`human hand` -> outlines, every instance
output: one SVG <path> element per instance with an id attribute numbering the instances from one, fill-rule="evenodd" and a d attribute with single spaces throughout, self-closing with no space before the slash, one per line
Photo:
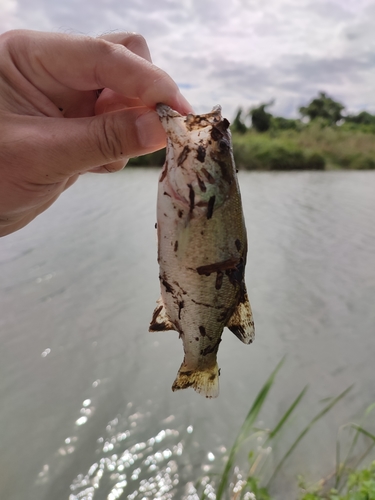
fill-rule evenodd
<path id="1" fill-rule="evenodd" d="M 140 35 L 129 33 L 114 33 L 98 38 L 19 30 L 0 34 L 0 236 L 6 235 L 23 227 L 52 204 L 62 192 L 74 183 L 79 175 L 88 171 L 109 172 L 120 170 L 130 157 L 145 154 L 161 148 L 165 145 L 165 134 L 154 108 L 161 101 L 183 114 L 193 111 L 173 81 L 164 71 L 153 65 L 146 42 Z"/>

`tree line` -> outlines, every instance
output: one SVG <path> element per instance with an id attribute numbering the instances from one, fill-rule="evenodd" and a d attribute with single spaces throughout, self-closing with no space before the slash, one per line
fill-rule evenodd
<path id="1" fill-rule="evenodd" d="M 317 97 L 311 100 L 309 104 L 298 108 L 300 118 L 294 119 L 290 119 L 279 116 L 274 116 L 269 112 L 269 108 L 274 104 L 274 100 L 267 103 L 263 103 L 258 106 L 250 108 L 247 112 L 239 108 L 231 126 L 231 131 L 243 134 L 251 128 L 261 133 L 274 129 L 285 130 L 289 129 L 298 130 L 307 123 L 319 122 L 323 126 L 335 126 L 345 124 L 347 128 L 359 128 L 375 133 L 375 116 L 366 111 L 362 111 L 357 114 L 350 114 L 346 113 L 344 105 L 328 96 L 325 92 L 319 92 Z M 246 122 L 250 118 L 251 125 L 247 127 Z"/>

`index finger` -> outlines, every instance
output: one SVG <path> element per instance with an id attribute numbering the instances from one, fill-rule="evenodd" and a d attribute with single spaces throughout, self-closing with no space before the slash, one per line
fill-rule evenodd
<path id="1" fill-rule="evenodd" d="M 139 98 L 147 107 L 154 108 L 158 102 L 162 102 L 170 106 L 183 114 L 193 111 L 190 105 L 180 92 L 176 84 L 168 74 L 150 62 L 119 43 L 113 43 L 103 38 L 29 31 L 10 32 L 16 34 L 8 48 L 19 69 L 26 72 L 32 82 L 37 81 L 37 87 L 43 91 L 43 81 L 48 81 L 51 86 L 51 78 L 63 85 L 76 90 L 84 91 L 107 88 L 131 98 Z"/>

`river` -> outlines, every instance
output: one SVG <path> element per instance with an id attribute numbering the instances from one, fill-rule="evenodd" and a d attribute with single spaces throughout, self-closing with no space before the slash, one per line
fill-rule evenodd
<path id="1" fill-rule="evenodd" d="M 355 384 L 350 393 L 307 434 L 286 464 L 272 488 L 276 499 L 294 498 L 296 474 L 302 473 L 309 479 L 319 479 L 333 470 L 338 426 L 359 418 L 367 406 L 375 400 L 374 366 L 375 340 L 375 172 L 239 173 L 249 241 L 246 281 L 256 323 L 256 342 L 247 347 L 226 329 L 219 349 L 220 397 L 208 401 L 190 389 L 173 394 L 170 388 L 183 357 L 182 344 L 176 332 L 148 333 L 148 326 L 159 292 L 156 256 L 155 211 L 158 171 L 150 169 L 128 169 L 115 175 L 85 175 L 52 206 L 22 231 L 0 239 L 0 498 L 8 500 L 99 500 L 158 498 L 197 499 L 193 485 L 209 472 L 220 472 L 226 454 L 261 386 L 283 356 L 287 355 L 257 424 L 272 427 L 306 384 L 310 387 L 274 452 L 273 464 L 303 427 L 324 405 L 324 400 Z"/>

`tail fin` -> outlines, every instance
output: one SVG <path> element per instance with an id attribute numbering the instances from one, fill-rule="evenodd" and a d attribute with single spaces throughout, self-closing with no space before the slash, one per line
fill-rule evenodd
<path id="1" fill-rule="evenodd" d="M 219 393 L 219 377 L 220 371 L 216 362 L 213 367 L 203 370 L 188 370 L 183 362 L 172 386 L 172 390 L 174 391 L 191 387 L 197 392 L 208 398 L 216 398 Z"/>

